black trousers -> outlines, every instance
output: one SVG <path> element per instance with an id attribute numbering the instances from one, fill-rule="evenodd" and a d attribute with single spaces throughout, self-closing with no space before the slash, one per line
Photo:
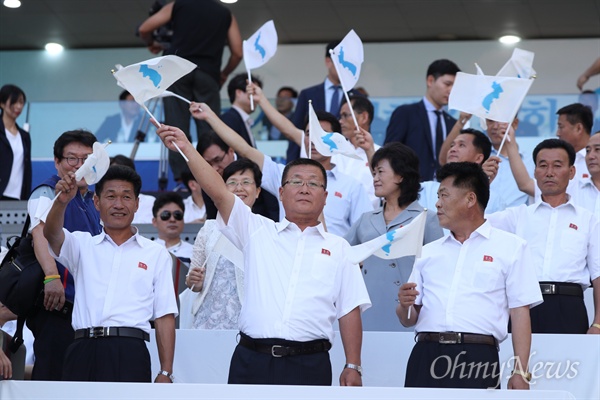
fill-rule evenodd
<path id="1" fill-rule="evenodd" d="M 589 327 L 589 322 L 583 297 L 564 295 L 543 295 L 544 302 L 530 310 L 532 333 L 552 333 L 585 334 Z"/>
<path id="2" fill-rule="evenodd" d="M 35 313 L 27 319 L 27 325 L 34 335 L 34 341 L 33 348 L 35 356 L 35 360 L 32 375 L 32 380 L 39 380 L 58 381 L 62 380 L 62 375 L 64 359 L 67 349 L 73 341 L 74 333 L 71 323 L 71 316 L 63 315 L 56 312 L 52 312 L 39 308 Z"/>
<path id="3" fill-rule="evenodd" d="M 238 344 L 235 349 L 231 360 L 228 380 L 228 384 L 266 384 L 289 385 L 311 385 L 332 386 L 332 375 L 330 358 L 328 352 L 322 352 L 313 354 L 278 357 L 254 351 Z M 264 339 L 270 344 L 288 345 L 295 342 L 278 339 Z"/>
<path id="4" fill-rule="evenodd" d="M 498 351 L 495 346 L 480 344 L 441 344 L 433 342 L 417 342 L 410 355 L 406 370 L 405 387 L 454 388 L 477 388 L 481 389 L 500 388 L 500 368 Z"/>
<path id="5" fill-rule="evenodd" d="M 66 352 L 63 380 L 68 381 L 129 382 L 152 382 L 150 356 L 144 340 L 135 338 L 123 337 L 107 337 L 91 339 L 76 339 Z"/>

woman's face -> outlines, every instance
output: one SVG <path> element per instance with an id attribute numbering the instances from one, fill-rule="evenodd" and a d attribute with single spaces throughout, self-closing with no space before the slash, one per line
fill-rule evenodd
<path id="1" fill-rule="evenodd" d="M 252 207 L 258 196 L 262 188 L 256 186 L 253 174 L 251 170 L 246 170 L 242 172 L 240 170 L 229 177 L 226 182 L 227 189 L 241 199 L 248 207 Z"/>
<path id="2" fill-rule="evenodd" d="M 16 120 L 22 112 L 25 104 L 24 99 L 21 94 L 16 101 L 12 103 L 10 99 L 3 103 L 0 103 L 0 107 L 3 110 L 4 114 L 14 120 Z"/>
<path id="3" fill-rule="evenodd" d="M 402 176 L 396 174 L 393 170 L 388 160 L 383 158 L 375 167 L 373 171 L 373 182 L 375 194 L 378 197 L 382 197 L 389 201 L 394 198 L 398 198 L 400 196 L 401 192 L 399 184 L 403 180 Z"/>

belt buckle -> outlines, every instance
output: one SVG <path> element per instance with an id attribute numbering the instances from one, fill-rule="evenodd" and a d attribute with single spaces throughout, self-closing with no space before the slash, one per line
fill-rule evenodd
<path id="1" fill-rule="evenodd" d="M 439 343 L 442 344 L 456 344 L 461 343 L 461 333 L 451 332 L 440 332 L 439 335 Z"/>
<path id="2" fill-rule="evenodd" d="M 278 358 L 282 357 L 286 354 L 278 354 L 276 353 L 276 349 L 283 349 L 286 347 L 279 345 L 273 345 L 271 348 L 271 355 Z"/>
<path id="3" fill-rule="evenodd" d="M 100 327 L 94 327 L 89 329 L 89 338 L 97 338 L 101 337 L 108 336 L 110 328 Z"/>
<path id="4" fill-rule="evenodd" d="M 542 289 L 542 294 L 549 295 L 553 295 L 557 293 L 557 289 L 556 284 L 543 284 Z"/>

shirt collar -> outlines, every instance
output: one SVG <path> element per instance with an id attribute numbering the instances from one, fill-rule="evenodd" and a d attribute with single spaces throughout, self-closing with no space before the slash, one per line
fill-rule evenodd
<path id="1" fill-rule="evenodd" d="M 243 110 L 239 107 L 235 105 L 232 105 L 232 108 L 236 110 L 241 116 L 244 122 L 246 122 L 249 120 L 250 116 Z"/>
<path id="2" fill-rule="evenodd" d="M 566 193 L 568 199 L 566 203 L 562 204 L 557 207 L 553 207 L 541 199 L 533 205 L 534 211 L 536 211 L 542 206 L 550 208 L 559 208 L 569 206 L 573 208 L 575 208 L 575 203 L 574 205 L 573 199 L 571 195 L 567 193 L 567 195 Z"/>
<path id="3" fill-rule="evenodd" d="M 476 230 L 472 232 L 467 240 L 468 240 L 477 236 L 481 236 L 486 239 L 490 238 L 492 226 L 486 219 L 483 224 L 479 226 Z M 463 245 L 457 240 L 456 240 L 452 232 L 445 237 L 444 241 L 447 242 L 449 241 Z"/>
<path id="4" fill-rule="evenodd" d="M 290 221 L 286 218 L 283 218 L 281 221 L 276 223 L 276 228 L 278 233 L 279 233 L 289 228 L 293 230 L 292 225 L 297 228 L 299 229 L 296 224 Z M 309 227 L 305 229 L 315 229 L 320 233 L 322 237 L 325 237 L 325 231 L 322 223 L 319 223 L 318 225 L 314 227 Z"/>
<path id="5" fill-rule="evenodd" d="M 423 97 L 423 101 L 427 112 L 431 112 L 438 111 L 433 104 L 425 97 Z M 442 107 L 439 111 L 443 111 L 443 109 Z"/>
<path id="6" fill-rule="evenodd" d="M 94 244 L 96 245 L 100 244 L 103 240 L 106 240 L 116 245 L 116 244 L 109 235 L 108 236 L 103 228 L 102 230 L 99 234 L 94 237 Z M 125 242 L 126 243 L 135 240 L 141 248 L 145 247 L 140 235 L 139 236 L 139 231 L 137 227 L 131 225 L 131 229 L 134 231 L 134 235 Z"/>
<path id="7" fill-rule="evenodd" d="M 336 86 L 333 82 L 330 81 L 328 77 L 327 76 L 324 82 L 324 88 L 326 93 L 331 87 Z M 336 85 L 339 86 L 341 87 L 341 85 Z"/>

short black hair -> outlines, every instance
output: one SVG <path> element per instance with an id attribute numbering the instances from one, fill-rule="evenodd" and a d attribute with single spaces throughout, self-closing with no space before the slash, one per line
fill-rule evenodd
<path id="1" fill-rule="evenodd" d="M 368 116 L 368 121 L 369 127 L 374 119 L 374 107 L 371 101 L 365 95 L 353 93 L 348 95 L 353 109 L 357 113 L 367 112 Z M 344 95 L 341 105 L 347 103 Z"/>
<path id="2" fill-rule="evenodd" d="M 194 176 L 189 170 L 184 170 L 186 171 L 181 172 L 181 181 L 186 187 L 189 192 L 191 192 L 191 189 L 189 185 L 189 181 L 193 180 L 193 181 L 197 182 Z"/>
<path id="3" fill-rule="evenodd" d="M 440 59 L 436 60 L 429 65 L 426 76 L 427 77 L 431 75 L 436 79 L 444 75 L 450 75 L 455 76 L 460 70 L 458 66 L 453 62 L 447 59 Z"/>
<path id="4" fill-rule="evenodd" d="M 63 158 L 63 152 L 65 147 L 71 143 L 76 142 L 80 143 L 91 148 L 93 147 L 93 145 L 97 140 L 94 134 L 86 130 L 79 129 L 65 132 L 55 141 L 53 151 L 55 159 L 62 160 Z"/>
<path id="5" fill-rule="evenodd" d="M 581 123 L 586 133 L 589 135 L 592 129 L 593 123 L 593 114 L 590 107 L 579 103 L 574 103 L 563 107 L 558 110 L 556 114 L 560 116 L 561 115 L 565 115 L 568 122 L 573 125 Z"/>
<path id="6" fill-rule="evenodd" d="M 315 111 L 318 121 L 329 122 L 331 125 L 332 131 L 335 132 L 341 133 L 341 126 L 339 120 L 332 114 L 325 111 L 319 110 L 320 111 Z M 308 124 L 308 113 L 305 118 L 304 124 L 305 128 Z"/>
<path id="7" fill-rule="evenodd" d="M 537 165 L 537 156 L 541 150 L 546 149 L 563 149 L 567 152 L 569 160 L 569 166 L 573 166 L 576 158 L 576 153 L 573 146 L 569 143 L 561 139 L 555 138 L 551 138 L 545 140 L 541 142 L 534 148 L 533 153 L 533 160 L 535 165 Z"/>
<path id="8" fill-rule="evenodd" d="M 238 89 L 246 93 L 247 81 L 248 77 L 246 73 L 240 73 L 231 78 L 228 84 L 227 89 L 228 94 L 231 105 L 234 103 L 236 90 Z M 260 78 L 256 76 L 251 75 L 252 82 L 262 88 L 263 84 Z"/>
<path id="9" fill-rule="evenodd" d="M 212 130 L 201 133 L 198 140 L 197 149 L 201 156 L 202 156 L 205 151 L 212 145 L 216 145 L 220 148 L 225 152 L 228 152 L 230 148 L 218 135 L 217 133 Z"/>
<path id="10" fill-rule="evenodd" d="M 441 167 L 436 173 L 438 181 L 442 182 L 445 178 L 454 177 L 453 186 L 455 187 L 469 190 L 474 192 L 477 198 L 477 201 L 481 207 L 482 211 L 486 208 L 488 203 L 490 194 L 489 183 L 489 179 L 479 164 L 468 162 L 456 162 L 452 163 L 448 163 Z"/>
<path id="11" fill-rule="evenodd" d="M 120 94 L 119 96 L 119 100 L 122 101 L 123 101 L 127 100 L 127 96 L 132 95 L 127 90 L 123 90 Z"/>
<path id="12" fill-rule="evenodd" d="M 4 104 L 8 101 L 10 105 L 17 102 L 22 95 L 23 101 L 26 102 L 26 96 L 23 90 L 17 86 L 12 84 L 5 84 L 0 89 L 0 104 Z M 0 109 L 0 114 L 2 111 Z"/>
<path id="13" fill-rule="evenodd" d="M 473 136 L 473 146 L 477 149 L 482 153 L 484 157 L 481 163 L 482 164 L 488 159 L 491 153 L 492 145 L 489 137 L 482 132 L 471 128 L 461 129 L 460 134 L 469 134 Z"/>
<path id="14" fill-rule="evenodd" d="M 133 160 L 130 158 L 124 155 L 119 154 L 110 158 L 110 165 L 120 165 L 129 167 L 133 169 L 134 170 L 136 170 L 135 164 Z"/>
<path id="15" fill-rule="evenodd" d="M 185 206 L 182 198 L 180 194 L 176 192 L 166 192 L 159 195 L 154 202 L 152 209 L 152 213 L 154 218 L 156 218 L 158 210 L 168 204 L 173 203 L 177 205 L 184 213 L 185 211 Z"/>
<path id="16" fill-rule="evenodd" d="M 262 173 L 258 165 L 252 161 L 246 158 L 239 158 L 239 159 L 229 164 L 223 171 L 223 180 L 225 181 L 234 174 L 238 172 L 242 173 L 246 171 L 251 171 L 254 177 L 256 187 L 260 187 L 262 182 Z"/>
<path id="17" fill-rule="evenodd" d="M 371 168 L 374 169 L 380 161 L 387 160 L 395 174 L 403 177 L 399 185 L 401 194 L 398 200 L 398 205 L 402 207 L 407 205 L 418 199 L 419 195 L 420 187 L 419 160 L 415 152 L 409 147 L 399 142 L 393 142 L 385 145 L 377 150 L 372 157 Z"/>
<path id="18" fill-rule="evenodd" d="M 279 93 L 283 91 L 287 91 L 291 92 L 292 98 L 297 98 L 298 96 L 298 92 L 293 88 L 289 86 L 284 86 L 280 88 L 279 89 L 277 92 L 277 96 L 279 96 Z"/>
<path id="19" fill-rule="evenodd" d="M 111 165 L 108 169 L 104 176 L 96 183 L 95 190 L 96 195 L 100 198 L 105 182 L 113 180 L 120 180 L 130 182 L 133 186 L 135 197 L 138 198 L 141 190 L 142 182 L 140 175 L 134 170 L 129 167 L 121 165 Z"/>
<path id="20" fill-rule="evenodd" d="M 322 174 L 323 178 L 324 189 L 328 188 L 327 187 L 327 175 L 325 170 L 323 166 L 318 162 L 314 160 L 306 158 L 300 158 L 293 160 L 286 165 L 283 171 L 282 176 L 281 186 L 283 187 L 287 179 L 289 171 L 292 167 L 304 165 L 308 165 L 318 167 Z"/>
<path id="21" fill-rule="evenodd" d="M 332 41 L 330 42 L 326 45 L 325 58 L 331 58 L 330 50 L 332 50 L 340 44 L 341 40 L 335 40 L 337 41 Z"/>

